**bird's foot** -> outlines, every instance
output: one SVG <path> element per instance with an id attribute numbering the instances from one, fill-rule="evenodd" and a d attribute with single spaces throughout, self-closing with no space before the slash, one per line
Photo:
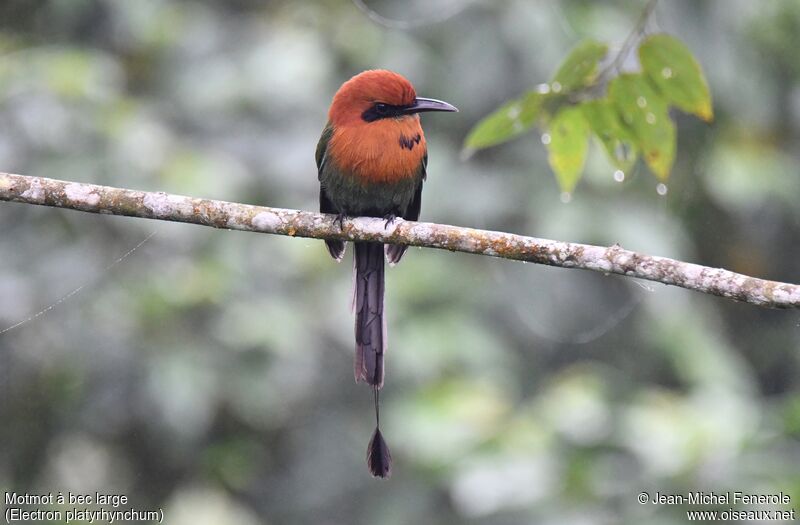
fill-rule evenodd
<path id="1" fill-rule="evenodd" d="M 343 222 L 347 217 L 348 216 L 344 213 L 338 213 L 335 218 L 333 222 L 334 226 L 338 224 L 340 233 L 342 230 L 343 232 Z"/>
<path id="2" fill-rule="evenodd" d="M 384 229 L 388 229 L 389 225 L 393 224 L 396 219 L 396 215 L 392 213 L 386 215 L 384 215 L 385 223 Z"/>

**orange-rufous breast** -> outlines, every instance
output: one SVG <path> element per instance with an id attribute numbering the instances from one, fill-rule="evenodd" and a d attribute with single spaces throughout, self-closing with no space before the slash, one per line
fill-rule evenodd
<path id="1" fill-rule="evenodd" d="M 347 125 L 336 128 L 328 146 L 332 158 L 341 171 L 356 178 L 365 184 L 391 183 L 417 176 L 420 172 L 420 165 L 426 150 L 426 143 L 418 115 L 409 115 L 398 119 L 390 118 L 368 123 L 364 122 L 353 125 Z"/>

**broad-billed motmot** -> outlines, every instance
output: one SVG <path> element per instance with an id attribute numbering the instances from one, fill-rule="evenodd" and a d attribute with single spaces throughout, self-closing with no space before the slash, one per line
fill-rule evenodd
<path id="1" fill-rule="evenodd" d="M 418 97 L 412 84 L 401 75 L 387 70 L 370 70 L 359 74 L 344 83 L 334 96 L 329 112 L 329 119 L 316 149 L 316 160 L 320 185 L 320 211 L 338 215 L 339 224 L 347 216 L 383 217 L 388 223 L 399 217 L 409 220 L 419 220 L 422 187 L 426 176 L 427 148 L 418 113 L 432 111 L 457 112 L 457 108 L 443 101 Z M 388 477 L 391 471 L 391 455 L 379 428 L 379 393 L 384 381 L 384 359 L 387 348 L 386 324 L 383 305 L 384 285 L 384 257 L 392 264 L 399 262 L 407 247 L 403 245 L 386 245 L 376 242 L 355 242 L 353 308 L 355 315 L 356 350 L 354 364 L 355 379 L 372 385 L 375 397 L 376 427 L 368 447 L 367 462 L 371 473 L 378 477 Z M 325 241 L 332 258 L 342 260 L 345 248 L 344 241 Z"/>

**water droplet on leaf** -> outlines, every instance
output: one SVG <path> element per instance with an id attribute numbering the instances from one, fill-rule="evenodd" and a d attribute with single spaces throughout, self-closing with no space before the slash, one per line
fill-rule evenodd
<path id="1" fill-rule="evenodd" d="M 616 170 L 613 175 L 614 180 L 618 182 L 623 182 L 625 178 L 625 173 L 621 170 Z"/>
<path id="2" fill-rule="evenodd" d="M 541 137 L 541 142 L 545 145 L 546 145 L 550 144 L 551 140 L 551 138 L 550 134 L 546 133 L 543 133 Z"/>
<path id="3" fill-rule="evenodd" d="M 650 125 L 655 124 L 656 120 L 656 116 L 651 112 L 648 112 L 646 116 L 646 120 Z"/>
<path id="4" fill-rule="evenodd" d="M 672 72 L 671 68 L 667 67 L 664 67 L 661 73 L 664 78 L 667 79 L 671 78 L 673 73 Z"/>
<path id="5" fill-rule="evenodd" d="M 663 183 L 659 183 L 656 188 L 657 193 L 661 196 L 667 195 L 668 189 L 667 185 Z"/>
<path id="6" fill-rule="evenodd" d="M 645 97 L 641 96 L 640 95 L 637 99 L 637 105 L 641 108 L 643 108 L 647 106 L 647 102 Z"/>
<path id="7" fill-rule="evenodd" d="M 559 93 L 561 91 L 562 87 L 560 83 L 556 81 L 551 84 L 552 91 L 555 93 Z"/>
<path id="8" fill-rule="evenodd" d="M 551 89 L 549 84 L 543 83 L 545 84 L 540 84 L 536 86 L 536 91 L 541 94 L 547 94 L 549 93 Z"/>

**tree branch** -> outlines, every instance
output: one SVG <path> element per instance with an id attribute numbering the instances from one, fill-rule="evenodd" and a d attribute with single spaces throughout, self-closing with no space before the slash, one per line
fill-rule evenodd
<path id="1" fill-rule="evenodd" d="M 712 268 L 661 257 L 641 254 L 624 249 L 618 245 L 604 247 L 548 240 L 505 233 L 446 225 L 398 220 L 386 226 L 384 220 L 364 217 L 346 220 L 341 230 L 334 222 L 335 216 L 304 211 L 264 207 L 168 194 L 161 192 L 147 192 L 37 177 L 0 173 L 0 200 L 64 208 L 94 213 L 109 214 L 189 223 L 219 228 L 322 239 L 361 240 L 404 244 L 484 255 L 566 268 L 577 268 L 640 278 L 745 302 L 759 306 L 777 308 L 800 308 L 800 286 L 751 277 L 721 269 Z"/>

